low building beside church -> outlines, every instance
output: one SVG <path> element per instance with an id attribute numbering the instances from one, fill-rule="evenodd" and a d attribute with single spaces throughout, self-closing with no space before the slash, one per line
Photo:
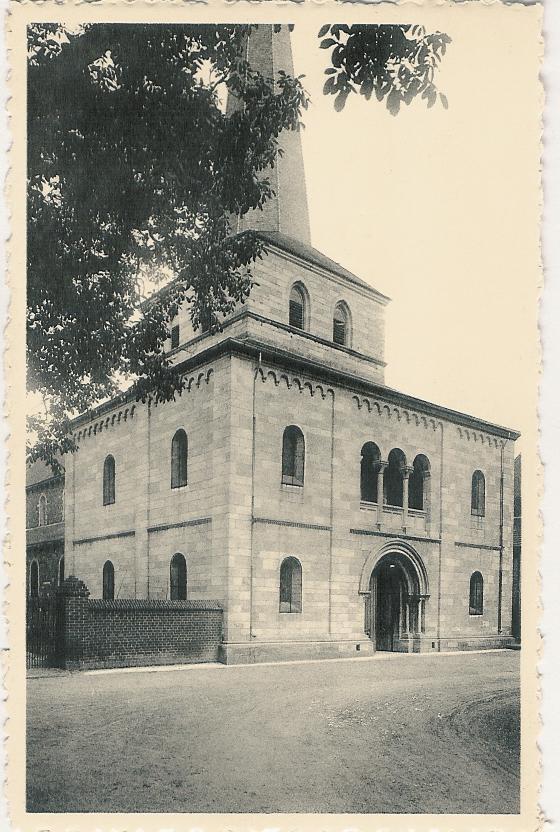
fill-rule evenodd
<path id="1" fill-rule="evenodd" d="M 54 474 L 50 467 L 39 461 L 28 466 L 26 473 L 26 574 L 27 596 L 31 598 L 52 594 L 60 585 L 64 578 L 64 474 Z"/>
<path id="2" fill-rule="evenodd" d="M 216 600 L 224 607 L 223 660 L 229 662 L 364 655 L 375 650 L 430 651 L 502 646 L 511 642 L 514 431 L 401 393 L 385 386 L 384 327 L 386 296 L 310 246 L 300 140 L 296 132 L 274 170 L 276 195 L 263 212 L 245 216 L 240 228 L 255 227 L 265 243 L 268 254 L 255 267 L 255 286 L 247 302 L 226 320 L 222 332 L 193 333 L 186 307 L 171 324 L 168 346 L 188 383 L 178 400 L 154 407 L 121 397 L 76 420 L 73 427 L 80 450 L 66 461 L 66 569 L 86 582 L 93 597 Z M 272 71 L 292 71 L 288 31 L 261 26 L 251 37 L 248 55 L 253 62 L 268 60 Z"/>

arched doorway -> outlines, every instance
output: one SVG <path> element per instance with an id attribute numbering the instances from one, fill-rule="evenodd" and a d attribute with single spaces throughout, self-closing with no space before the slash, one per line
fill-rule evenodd
<path id="1" fill-rule="evenodd" d="M 399 564 L 392 562 L 393 559 L 388 556 L 372 572 L 370 588 L 371 596 L 375 595 L 374 602 L 375 616 L 373 637 L 375 641 L 376 650 L 394 651 L 398 649 L 403 629 L 403 608 L 405 603 L 406 589 L 405 577 Z"/>
<path id="2" fill-rule="evenodd" d="M 425 630 L 425 607 L 429 595 L 427 574 L 421 557 L 410 545 L 401 541 L 389 541 L 380 550 L 368 556 L 362 572 L 360 591 L 365 597 L 365 630 L 373 642 L 376 650 L 398 652 L 410 652 L 418 649 L 419 638 Z"/>

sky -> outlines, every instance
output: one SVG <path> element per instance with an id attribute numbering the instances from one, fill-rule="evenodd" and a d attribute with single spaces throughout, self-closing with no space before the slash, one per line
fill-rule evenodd
<path id="1" fill-rule="evenodd" d="M 450 101 L 447 111 L 439 103 L 430 110 L 419 100 L 393 118 L 379 102 L 351 95 L 343 112 L 335 113 L 331 98 L 322 95 L 326 52 L 317 48 L 317 25 L 297 25 L 292 36 L 295 75 L 302 72 L 312 103 L 304 118 L 303 145 L 313 245 L 392 298 L 387 310 L 386 383 L 405 392 L 522 431 L 533 430 L 536 387 L 539 177 L 539 89 L 537 85 L 537 41 L 520 15 L 511 14 L 492 21 L 492 10 L 488 8 L 488 27 L 481 27 L 479 16 L 464 8 L 461 14 L 447 14 L 442 29 L 453 38 L 442 63 L 437 83 Z M 420 9 L 412 22 L 425 23 Z"/>

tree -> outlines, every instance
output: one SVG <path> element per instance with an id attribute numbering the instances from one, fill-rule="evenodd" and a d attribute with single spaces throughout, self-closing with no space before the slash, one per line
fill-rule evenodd
<path id="1" fill-rule="evenodd" d="M 322 49 L 331 49 L 331 65 L 324 70 L 328 77 L 324 85 L 324 94 L 335 96 L 334 105 L 337 111 L 342 110 L 349 95 L 358 91 L 368 100 L 374 92 L 379 101 L 385 100 L 389 110 L 394 116 L 398 113 L 402 104 L 409 104 L 418 96 L 426 100 L 428 107 L 433 106 L 438 98 L 446 109 L 448 105 L 446 96 L 438 91 L 434 81 L 436 71 L 451 40 L 449 36 L 440 32 L 427 33 L 423 26 L 396 24 L 352 25 L 326 24 L 318 31 Z"/>
<path id="2" fill-rule="evenodd" d="M 88 25 L 72 32 L 57 25 L 31 25 L 28 46 L 28 227 L 27 350 L 29 390 L 42 395 L 46 412 L 33 415 L 28 423 L 35 441 L 28 450 L 29 460 L 40 457 L 51 463 L 56 452 L 74 449 L 68 435 L 69 418 L 116 392 L 125 379 L 133 379 L 136 398 L 163 400 L 173 397 L 183 384 L 163 351 L 170 321 L 183 301 L 190 301 L 193 324 L 215 324 L 251 291 L 251 265 L 262 253 L 262 244 L 254 233 L 230 236 L 228 217 L 262 205 L 272 191 L 263 171 L 274 162 L 280 131 L 297 129 L 307 98 L 300 80 L 281 75 L 275 82 L 253 71 L 242 58 L 247 26 Z M 138 278 L 142 274 L 174 276 L 152 301 L 142 303 L 142 285 Z M 244 104 L 227 118 L 218 94 L 225 88 Z"/>
<path id="3" fill-rule="evenodd" d="M 308 100 L 300 79 L 281 74 L 275 81 L 255 72 L 243 58 L 243 46 L 252 26 L 90 24 L 71 30 L 56 24 L 33 24 L 28 31 L 28 189 L 27 334 L 28 390 L 43 397 L 44 410 L 29 417 L 28 461 L 41 458 L 55 467 L 58 454 L 74 450 L 69 431 L 71 417 L 112 395 L 129 382 L 136 399 L 166 401 L 181 391 L 182 381 L 163 349 L 170 321 L 184 302 L 189 302 L 193 326 L 215 326 L 251 292 L 251 266 L 263 253 L 263 242 L 252 232 L 231 236 L 229 217 L 263 205 L 272 193 L 265 169 L 274 164 L 280 131 L 297 129 Z M 449 38 L 441 33 L 426 34 L 422 27 L 327 25 L 320 30 L 321 48 L 333 48 L 324 93 L 336 94 L 335 107 L 341 110 L 351 91 L 386 99 L 391 113 L 418 94 L 434 104 L 434 74 Z M 219 96 L 228 91 L 243 105 L 227 117 Z M 144 300 L 142 277 L 165 284 L 150 300 Z"/>

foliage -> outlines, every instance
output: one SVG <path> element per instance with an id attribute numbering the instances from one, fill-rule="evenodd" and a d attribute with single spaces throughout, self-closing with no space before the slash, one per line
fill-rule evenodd
<path id="1" fill-rule="evenodd" d="M 428 107 L 433 107 L 438 97 L 446 109 L 448 105 L 446 96 L 438 91 L 434 81 L 436 71 L 451 40 L 449 36 L 440 32 L 427 33 L 423 26 L 394 24 L 355 25 L 327 24 L 318 31 L 322 49 L 331 49 L 331 65 L 324 71 L 328 77 L 324 85 L 324 94 L 335 96 L 334 105 L 337 111 L 342 110 L 350 93 L 359 92 L 368 100 L 374 92 L 379 102 L 385 99 L 388 110 L 394 115 L 398 113 L 402 104 L 410 104 L 418 95 L 427 102 Z"/>
<path id="2" fill-rule="evenodd" d="M 263 254 L 263 244 L 253 232 L 231 237 L 228 218 L 262 206 L 273 192 L 265 170 L 275 162 L 280 131 L 297 129 L 308 100 L 300 79 L 280 73 L 276 81 L 262 76 L 245 62 L 243 46 L 252 26 L 90 24 L 72 29 L 49 23 L 31 25 L 28 30 L 28 195 L 27 334 L 28 390 L 43 399 L 44 409 L 27 419 L 32 438 L 27 459 L 41 458 L 54 465 L 57 454 L 75 449 L 69 436 L 70 418 L 115 394 L 128 382 L 136 398 L 163 401 L 174 397 L 183 385 L 164 348 L 170 323 L 183 302 L 189 303 L 193 327 L 217 327 L 235 305 L 247 298 L 252 284 L 251 265 Z M 428 34 L 419 26 L 326 25 L 319 31 L 322 49 L 332 48 L 324 93 L 335 95 L 335 109 L 342 109 L 350 92 L 360 91 L 368 100 L 374 90 L 393 114 L 419 94 L 431 107 L 438 96 L 434 76 L 450 38 L 439 32 Z M 241 105 L 228 115 L 221 104 L 224 92 L 232 93 Z M 145 284 L 166 284 L 146 302 Z"/>
<path id="3" fill-rule="evenodd" d="M 136 397 L 168 400 L 181 389 L 181 381 L 163 350 L 170 321 L 184 300 L 189 300 L 194 328 L 202 322 L 215 326 L 251 289 L 251 265 L 263 250 L 255 234 L 230 237 L 228 217 L 262 205 L 272 191 L 263 170 L 274 163 L 280 131 L 297 129 L 307 99 L 300 80 L 281 75 L 275 82 L 253 71 L 243 59 L 243 42 L 251 27 L 96 24 L 69 31 L 57 24 L 36 24 L 28 29 L 28 245 L 27 334 L 28 390 L 42 396 L 46 411 L 34 414 L 28 424 L 36 440 L 27 456 L 51 461 L 57 451 L 73 450 L 67 435 L 70 417 L 115 393 L 125 378 L 134 381 Z M 144 302 L 141 275 L 175 277 L 152 301 Z M 236 95 L 242 106 L 227 117 L 219 97 L 226 90 Z"/>

